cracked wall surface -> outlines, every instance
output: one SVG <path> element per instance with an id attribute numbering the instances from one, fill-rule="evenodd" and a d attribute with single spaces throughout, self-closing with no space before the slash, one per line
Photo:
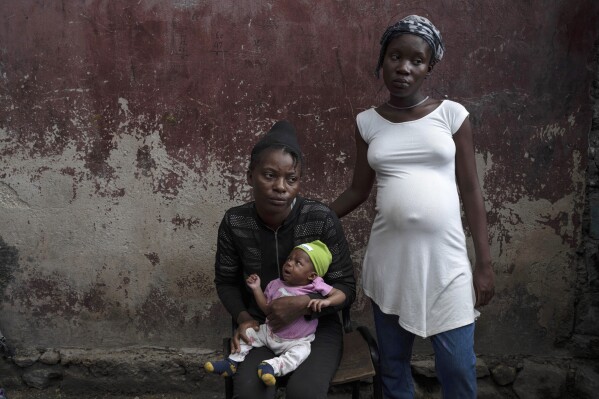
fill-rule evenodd
<path id="1" fill-rule="evenodd" d="M 297 126 L 307 162 L 302 194 L 329 202 L 345 188 L 351 177 L 354 155 L 354 120 L 357 113 L 385 100 L 384 84 L 373 76 L 380 35 L 388 24 L 412 12 L 429 16 L 442 31 L 448 52 L 425 85 L 429 95 L 461 101 L 471 113 L 480 181 L 485 192 L 498 293 L 477 324 L 477 351 L 485 353 L 549 353 L 562 351 L 559 344 L 572 333 L 576 295 L 576 249 L 580 245 L 589 129 L 592 115 L 589 90 L 594 75 L 592 49 L 598 33 L 598 4 L 592 1 L 493 2 L 488 4 L 467 0 L 425 3 L 413 0 L 397 2 L 381 1 L 284 2 L 191 0 L 170 2 L 89 0 L 84 2 L 32 1 L 0 2 L 0 247 L 0 329 L 13 343 L 24 346 L 108 348 L 139 345 L 220 347 L 221 337 L 229 333 L 229 321 L 217 298 L 212 281 L 217 226 L 226 208 L 251 199 L 245 175 L 250 148 L 277 119 L 287 118 Z M 372 199 L 343 220 L 358 275 L 374 212 Z M 369 304 L 360 291 L 355 307 L 357 321 L 370 324 Z"/>

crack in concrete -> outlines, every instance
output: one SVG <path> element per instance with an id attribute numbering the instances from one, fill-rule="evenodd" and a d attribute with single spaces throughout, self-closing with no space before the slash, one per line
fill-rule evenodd
<path id="1" fill-rule="evenodd" d="M 28 203 L 19 198 L 18 194 L 12 187 L 5 183 L 0 182 L 0 207 L 11 209 L 29 209 L 30 207 Z"/>

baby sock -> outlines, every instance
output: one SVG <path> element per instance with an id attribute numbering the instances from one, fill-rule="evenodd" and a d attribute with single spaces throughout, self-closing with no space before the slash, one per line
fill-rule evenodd
<path id="1" fill-rule="evenodd" d="M 273 367 L 269 364 L 265 362 L 261 362 L 263 363 L 260 363 L 257 370 L 259 378 L 263 381 L 265 385 L 270 386 L 274 385 L 276 384 L 276 380 Z"/>
<path id="2" fill-rule="evenodd" d="M 236 371 L 237 367 L 237 362 L 229 359 L 224 359 L 226 360 L 221 360 L 209 362 L 204 363 L 204 368 L 206 372 L 211 373 L 218 374 L 224 377 L 228 377 L 233 375 Z"/>

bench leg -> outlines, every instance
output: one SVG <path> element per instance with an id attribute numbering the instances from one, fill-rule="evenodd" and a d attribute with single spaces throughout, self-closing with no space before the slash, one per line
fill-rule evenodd
<path id="1" fill-rule="evenodd" d="M 354 381 L 352 384 L 352 399 L 359 399 L 360 397 L 360 381 Z"/>
<path id="2" fill-rule="evenodd" d="M 225 383 L 225 394 L 226 399 L 232 399 L 233 395 L 233 382 L 232 377 L 226 377 L 225 379 L 224 377 Z"/>
<path id="3" fill-rule="evenodd" d="M 382 386 L 380 375 L 377 369 L 377 373 L 373 378 L 373 398 L 376 399 L 383 399 Z"/>

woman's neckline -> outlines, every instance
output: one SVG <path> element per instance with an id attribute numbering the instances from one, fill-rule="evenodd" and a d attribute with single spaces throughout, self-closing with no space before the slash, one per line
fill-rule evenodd
<path id="1" fill-rule="evenodd" d="M 382 119 L 388 123 L 393 124 L 403 124 L 416 122 L 424 119 L 428 117 L 440 109 L 447 100 L 443 99 L 435 108 L 428 113 L 416 119 L 404 121 L 396 122 L 391 121 L 382 115 L 381 115 L 377 109 L 379 107 L 376 107 L 372 108 L 377 115 Z"/>

